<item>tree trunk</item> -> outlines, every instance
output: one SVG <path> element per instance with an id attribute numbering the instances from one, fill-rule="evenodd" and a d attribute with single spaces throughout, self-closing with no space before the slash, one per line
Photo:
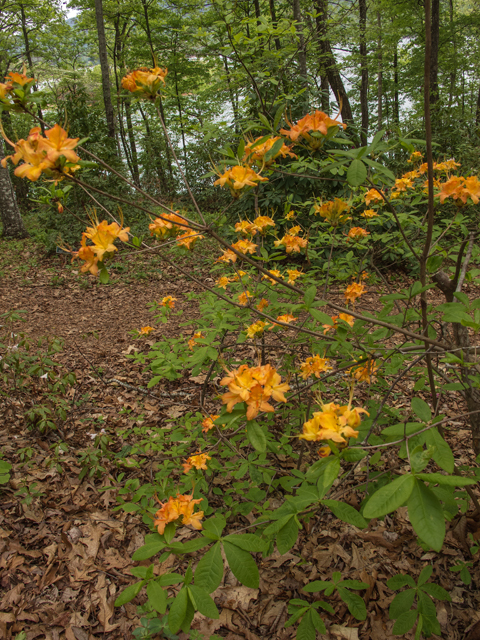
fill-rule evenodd
<path id="1" fill-rule="evenodd" d="M 449 0 L 450 31 L 452 35 L 453 51 L 453 69 L 450 73 L 450 86 L 449 93 L 448 108 L 450 109 L 453 103 L 453 99 L 455 91 L 455 87 L 457 71 L 457 42 L 455 30 L 454 19 L 454 11 L 453 0 Z"/>
<path id="2" fill-rule="evenodd" d="M 399 102 L 398 79 L 398 43 L 395 43 L 394 56 L 393 66 L 394 68 L 394 93 L 393 116 L 393 120 L 398 127 L 399 123 Z"/>
<path id="3" fill-rule="evenodd" d="M 136 185 L 140 186 L 140 179 L 139 172 L 138 157 L 135 138 L 135 134 L 133 128 L 131 113 L 131 106 L 129 100 L 125 100 L 124 104 L 127 126 L 127 133 L 129 141 L 131 158 L 132 177 Z"/>
<path id="4" fill-rule="evenodd" d="M 431 44 L 430 67 L 430 100 L 431 110 L 435 110 L 439 99 L 438 74 L 439 37 L 440 23 L 440 0 L 432 0 L 431 11 Z"/>
<path id="5" fill-rule="evenodd" d="M 108 132 L 109 137 L 115 140 L 115 122 L 113 104 L 112 105 L 110 86 L 110 73 L 107 52 L 102 0 L 95 0 L 95 5 L 97 32 L 98 37 L 99 55 L 101 69 L 102 87 L 105 109 Z"/>
<path id="6" fill-rule="evenodd" d="M 480 85 L 479 87 L 477 99 L 476 112 L 476 125 L 479 126 L 480 126 Z"/>
<path id="7" fill-rule="evenodd" d="M 270 14 L 272 22 L 272 25 L 276 30 L 277 26 L 277 20 L 275 8 L 274 0 L 269 0 L 269 6 Z M 281 45 L 280 41 L 278 37 L 275 37 L 275 46 L 277 51 L 281 51 Z"/>
<path id="8" fill-rule="evenodd" d="M 361 144 L 366 147 L 367 142 L 369 122 L 368 101 L 368 70 L 367 53 L 366 32 L 367 10 L 367 5 L 366 0 L 359 0 L 359 16 L 360 38 L 360 50 L 361 72 L 360 102 L 361 106 Z"/>
<path id="9" fill-rule="evenodd" d="M 22 219 L 16 200 L 8 168 L 3 168 L 0 164 L 0 216 L 3 227 L 2 238 L 25 238 L 29 236 Z M 4 149 L 3 142 L 0 138 L 0 162 L 4 157 Z"/>
<path id="10" fill-rule="evenodd" d="M 148 119 L 140 104 L 139 107 L 140 112 L 145 124 L 147 136 L 145 141 L 147 154 L 151 157 L 156 169 L 161 195 L 169 195 L 169 185 L 161 159 L 161 154 L 157 153 L 153 146 L 153 135 L 149 125 Z"/>
<path id="11" fill-rule="evenodd" d="M 297 33 L 299 40 L 298 60 L 299 64 L 299 73 L 302 80 L 302 84 L 306 85 L 307 81 L 307 69 L 306 52 L 305 41 L 303 31 L 303 26 L 299 0 L 293 0 L 293 16 Z"/>
<path id="12" fill-rule="evenodd" d="M 382 42 L 381 19 L 381 13 L 377 12 L 378 40 L 378 76 L 377 99 L 377 117 L 378 119 L 377 126 L 379 130 L 382 128 L 383 120 L 383 59 Z"/>
<path id="13" fill-rule="evenodd" d="M 34 73 L 33 62 L 31 52 L 30 43 L 28 35 L 28 31 L 26 22 L 26 18 L 23 4 L 20 4 L 21 22 L 24 41 L 25 47 L 25 53 L 29 67 L 29 70 L 32 77 L 35 77 Z M 37 112 L 40 119 L 40 125 L 43 136 L 45 133 L 45 126 L 43 122 L 43 114 L 40 105 L 37 105 Z M 36 92 L 37 88 L 36 82 L 34 85 L 34 89 Z"/>

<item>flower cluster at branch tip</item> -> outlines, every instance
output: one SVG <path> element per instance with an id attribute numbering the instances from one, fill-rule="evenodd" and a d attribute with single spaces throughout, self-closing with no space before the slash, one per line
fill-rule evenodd
<path id="1" fill-rule="evenodd" d="M 287 254 L 294 252 L 295 253 L 299 253 L 302 249 L 306 248 L 308 243 L 307 239 L 300 236 L 298 234 L 300 230 L 300 226 L 295 226 L 290 229 L 287 232 L 281 239 L 274 241 L 274 246 L 277 247 L 284 246 L 286 250 Z"/>
<path id="2" fill-rule="evenodd" d="M 378 214 L 375 210 L 371 209 L 366 209 L 360 215 L 365 218 L 367 219 L 375 217 L 379 216 L 378 215 Z"/>
<path id="3" fill-rule="evenodd" d="M 252 141 L 248 141 L 244 149 L 244 156 L 241 161 L 250 164 L 255 164 L 261 166 L 268 166 L 276 160 L 280 156 L 283 158 L 289 156 L 293 158 L 297 158 L 297 155 L 292 152 L 286 144 L 276 145 L 280 147 L 272 152 L 274 146 L 281 138 L 278 136 L 265 139 L 261 136 Z M 268 159 L 266 154 L 270 154 Z"/>
<path id="4" fill-rule="evenodd" d="M 359 427 L 361 423 L 361 413 L 369 414 L 365 409 L 359 408 L 351 408 L 351 405 L 341 406 L 332 402 L 321 406 L 321 411 L 314 413 L 312 419 L 303 424 L 303 434 L 297 437 L 309 441 L 326 441 L 331 440 L 337 443 L 346 443 L 346 438 L 357 437 L 359 432 L 354 429 Z"/>
<path id="5" fill-rule="evenodd" d="M 259 231 L 263 236 L 269 228 L 267 227 L 276 227 L 275 223 L 271 217 L 267 216 L 259 216 L 252 222 L 247 220 L 243 220 L 235 225 L 235 232 L 253 236 Z"/>
<path id="6" fill-rule="evenodd" d="M 396 199 L 400 197 L 401 193 L 405 193 L 409 189 L 415 188 L 412 177 L 406 177 L 404 176 L 395 180 L 395 184 L 391 192 L 391 198 Z"/>
<path id="7" fill-rule="evenodd" d="M 215 261 L 216 263 L 225 262 L 232 262 L 232 263 L 236 262 L 237 258 L 237 256 L 234 252 L 229 249 L 225 250 L 224 249 L 222 256 L 221 256 Z"/>
<path id="8" fill-rule="evenodd" d="M 366 292 L 366 286 L 360 283 L 353 283 L 347 287 L 344 293 L 344 296 L 347 302 L 350 302 L 354 304 L 356 300 Z"/>
<path id="9" fill-rule="evenodd" d="M 289 212 L 285 214 L 285 219 L 289 220 L 293 220 L 296 216 L 296 212 L 294 210 L 290 210 Z"/>
<path id="10" fill-rule="evenodd" d="M 370 359 L 365 363 L 351 370 L 354 378 L 359 382 L 366 382 L 370 384 L 375 381 L 377 375 L 375 375 L 379 368 L 376 364 L 374 359 Z"/>
<path id="11" fill-rule="evenodd" d="M 202 430 L 205 434 L 206 433 L 215 427 L 214 421 L 218 418 L 219 418 L 219 415 L 210 415 L 212 416 L 207 416 L 202 422 Z"/>
<path id="12" fill-rule="evenodd" d="M 232 248 L 241 253 L 246 254 L 254 254 L 256 250 L 257 246 L 256 244 L 252 242 L 248 239 L 244 238 L 237 241 L 236 243 L 232 244 Z"/>
<path id="13" fill-rule="evenodd" d="M 202 526 L 200 521 L 204 515 L 203 511 L 194 512 L 195 505 L 202 502 L 203 498 L 194 500 L 192 495 L 185 495 L 177 494 L 176 498 L 170 497 L 166 503 L 160 503 L 161 507 L 155 514 L 154 525 L 162 536 L 164 532 L 165 528 L 168 523 L 177 521 L 181 516 L 183 525 L 189 525 L 197 530 L 201 530 Z"/>
<path id="14" fill-rule="evenodd" d="M 57 124 L 45 132 L 45 138 L 41 133 L 40 127 L 35 127 L 31 129 L 26 140 L 22 139 L 15 144 L 4 136 L 6 140 L 14 149 L 15 153 L 2 159 L 1 164 L 5 168 L 9 158 L 16 167 L 14 172 L 16 176 L 34 181 L 38 180 L 42 173 L 58 182 L 77 171 L 81 166 L 76 163 L 81 159 L 73 150 L 77 145 L 79 138 L 69 139 L 66 131 Z M 23 164 L 17 166 L 22 159 Z"/>
<path id="15" fill-rule="evenodd" d="M 190 457 L 182 464 L 185 474 L 189 472 L 193 468 L 200 470 L 207 470 L 207 461 L 212 458 L 206 454 L 202 454 L 201 452 L 197 452 L 197 453 Z"/>
<path id="16" fill-rule="evenodd" d="M 351 218 L 347 215 L 350 210 L 350 205 L 339 198 L 334 198 L 334 200 L 320 204 L 316 203 L 314 206 L 315 213 L 317 213 L 327 221 L 329 222 L 332 227 L 337 227 L 339 224 L 343 224 Z"/>
<path id="17" fill-rule="evenodd" d="M 11 110 L 21 112 L 25 110 L 23 108 L 29 100 L 29 95 L 34 84 L 35 80 L 27 76 L 25 64 L 23 73 L 13 72 L 9 72 L 5 77 L 6 83 L 0 83 L 0 113 L 2 110 L 9 111 Z"/>
<path id="18" fill-rule="evenodd" d="M 277 316 L 276 320 L 281 323 L 288 324 L 297 320 L 297 318 L 290 314 L 285 314 Z M 277 326 L 281 327 L 283 326 L 276 323 L 274 323 L 270 328 L 272 329 Z"/>
<path id="19" fill-rule="evenodd" d="M 349 231 L 347 235 L 348 239 L 359 240 L 366 237 L 367 236 L 371 234 L 364 229 L 360 227 L 352 227 Z"/>
<path id="20" fill-rule="evenodd" d="M 287 269 L 288 278 L 287 283 L 290 284 L 294 284 L 297 278 L 301 277 L 303 275 L 302 271 L 299 270 L 295 268 L 296 269 Z"/>
<path id="21" fill-rule="evenodd" d="M 284 279 L 284 278 L 280 271 L 276 269 L 271 269 L 273 270 L 268 270 L 268 274 L 269 273 L 276 278 L 281 279 L 279 280 Z M 262 280 L 268 280 L 273 286 L 277 284 L 277 280 L 264 274 L 262 276 Z"/>
<path id="22" fill-rule="evenodd" d="M 176 302 L 177 298 L 170 296 L 165 296 L 160 303 L 160 306 L 162 306 L 166 308 L 173 309 L 175 305 L 175 300 Z"/>
<path id="23" fill-rule="evenodd" d="M 332 316 L 333 325 L 323 324 L 324 334 L 327 334 L 331 330 L 336 328 L 338 324 L 338 320 L 342 320 L 352 327 L 354 323 L 355 319 L 354 317 L 348 314 L 342 313 L 338 315 Z"/>
<path id="24" fill-rule="evenodd" d="M 312 376 L 319 378 L 321 373 L 332 370 L 328 359 L 322 358 L 317 354 L 313 356 L 308 358 L 307 358 L 305 362 L 301 363 L 300 367 L 301 369 L 301 377 L 305 380 Z"/>
<path id="25" fill-rule="evenodd" d="M 85 261 L 81 268 L 82 273 L 89 272 L 93 275 L 97 275 L 99 271 L 99 265 L 103 264 L 104 259 L 117 250 L 117 247 L 113 244 L 117 238 L 124 242 L 128 242 L 128 237 L 129 227 L 125 228 L 115 222 L 109 223 L 104 220 L 99 223 L 94 212 L 91 221 L 92 227 L 87 227 L 86 231 L 82 233 L 82 239 L 80 249 L 72 254 L 74 259 L 79 259 Z M 92 241 L 93 245 L 87 245 L 87 239 Z"/>
<path id="26" fill-rule="evenodd" d="M 445 199 L 451 197 L 456 203 L 460 207 L 466 204 L 469 197 L 474 204 L 478 204 L 480 197 L 480 182 L 476 176 L 466 177 L 459 177 L 453 177 L 444 183 L 439 184 L 440 192 L 435 196 L 440 198 L 440 203 L 444 203 Z"/>
<path id="27" fill-rule="evenodd" d="M 383 198 L 381 194 L 382 192 L 377 191 L 377 189 L 372 188 L 366 192 L 364 196 L 366 205 L 368 206 L 371 202 L 378 203 L 382 204 L 384 202 Z"/>
<path id="28" fill-rule="evenodd" d="M 204 338 L 203 333 L 200 331 L 194 333 L 193 337 L 188 340 L 188 345 L 190 350 L 193 350 L 196 344 L 197 344 L 197 340 Z"/>
<path id="29" fill-rule="evenodd" d="M 179 215 L 179 210 L 174 213 L 162 213 L 162 216 L 154 219 L 149 226 L 150 232 L 152 236 L 156 236 L 160 240 L 165 240 L 171 237 L 175 237 L 177 241 L 177 246 L 186 248 L 188 250 L 192 250 L 196 242 L 204 237 L 191 229 L 185 219 Z"/>
<path id="30" fill-rule="evenodd" d="M 146 327 L 142 327 L 139 331 L 139 335 L 149 335 L 154 329 L 153 327 L 149 326 L 144 326 Z"/>
<path id="31" fill-rule="evenodd" d="M 142 67 L 133 71 L 124 77 L 121 82 L 122 87 L 127 90 L 144 98 L 155 100 L 162 82 L 165 86 L 165 80 L 168 70 L 155 66 L 154 68 Z"/>
<path id="32" fill-rule="evenodd" d="M 423 154 L 419 151 L 416 151 L 412 152 L 408 160 L 406 161 L 409 163 L 413 163 L 419 161 L 423 158 Z"/>
<path id="33" fill-rule="evenodd" d="M 252 294 L 247 290 L 238 295 L 238 299 L 239 303 L 244 306 L 247 306 L 249 300 L 252 296 Z"/>
<path id="34" fill-rule="evenodd" d="M 256 306 L 257 309 L 261 312 L 267 307 L 269 306 L 269 301 L 264 298 L 262 298 L 258 304 Z"/>
<path id="35" fill-rule="evenodd" d="M 267 322 L 259 320 L 255 323 L 246 327 L 246 331 L 248 338 L 252 339 L 263 334 L 265 329 L 269 326 Z"/>
<path id="36" fill-rule="evenodd" d="M 228 387 L 229 391 L 222 396 L 222 402 L 227 405 L 226 410 L 230 413 L 235 405 L 242 402 L 247 403 L 247 411 L 246 416 L 248 420 L 253 420 L 260 411 L 274 412 L 274 408 L 267 402 L 272 398 L 276 401 L 287 402 L 284 393 L 290 389 L 289 384 L 281 382 L 281 377 L 270 364 L 250 368 L 245 364 L 227 373 L 229 374 L 221 380 L 220 385 Z"/>
<path id="37" fill-rule="evenodd" d="M 240 191 L 245 187 L 255 187 L 258 183 L 267 181 L 268 179 L 255 172 L 251 167 L 247 166 L 236 165 L 225 171 L 222 175 L 218 174 L 220 178 L 214 182 L 214 186 L 220 185 L 228 187 L 233 197 L 238 198 L 240 195 Z"/>
<path id="38" fill-rule="evenodd" d="M 316 150 L 322 146 L 325 138 L 329 133 L 330 129 L 335 128 L 335 130 L 340 126 L 346 129 L 346 124 L 340 122 L 336 119 L 332 119 L 322 111 L 317 110 L 312 113 L 307 115 L 302 118 L 294 125 L 287 120 L 287 124 L 290 126 L 290 130 L 281 129 L 280 133 L 289 138 L 294 142 L 297 142 L 299 138 L 303 138 L 311 149 Z"/>

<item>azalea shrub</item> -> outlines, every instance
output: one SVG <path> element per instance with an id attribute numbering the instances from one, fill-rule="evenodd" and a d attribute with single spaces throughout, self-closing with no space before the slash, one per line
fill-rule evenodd
<path id="1" fill-rule="evenodd" d="M 214 184 L 237 202 L 251 193 L 251 212 L 226 230 L 219 220 L 209 223 L 185 182 L 192 198 L 192 214 L 181 213 L 154 201 L 149 224 L 151 237 L 166 262 L 202 287 L 202 293 L 185 294 L 189 304 L 198 306 L 198 316 L 175 337 L 160 341 L 134 356 L 151 374 L 150 387 L 186 375 L 203 377 L 199 410 L 178 421 L 169 437 L 161 428 L 143 439 L 144 451 L 164 454 L 148 486 L 131 479 L 122 488 L 119 477 L 119 509 L 138 513 L 151 530 L 132 559 L 153 562 L 131 570 L 139 581 L 122 592 L 116 602 L 119 607 L 136 597 L 145 586 L 149 609 L 165 617 L 170 633 L 189 630 L 196 611 L 215 619 L 219 614 L 212 596 L 221 583 L 226 565 L 244 586 L 258 588 L 260 559 L 292 549 L 309 520 L 330 514 L 357 530 L 405 505 L 421 548 L 441 552 L 448 522 L 469 509 L 473 486 L 480 478 L 478 467 L 459 466 L 449 441 L 452 418 L 442 414 L 438 395 L 462 394 L 466 402 L 456 419 L 470 420 L 473 450 L 480 455 L 479 382 L 472 342 L 480 329 L 480 299 L 471 301 L 461 288 L 464 281 L 477 275 L 470 267 L 479 256 L 475 241 L 480 185 L 477 176 L 461 176 L 455 160 L 427 161 L 408 139 L 400 142 L 410 153 L 410 171 L 396 178 L 381 160 L 398 142 L 387 143 L 381 130 L 366 147 L 352 149 L 345 142 L 345 124 L 315 109 L 294 123 L 280 110 L 271 122 L 264 117 L 251 125 L 263 135 L 241 138 L 238 148 L 215 167 Z M 13 143 L 15 172 L 35 182 L 43 175 L 56 181 L 75 182 L 82 171 L 80 143 L 56 125 L 42 135 L 34 128 L 27 139 Z M 325 619 L 334 612 L 330 603 L 308 595 L 321 592 L 326 600 L 336 592 L 357 620 L 366 620 L 367 611 L 360 593 L 369 585 L 333 574 L 331 581 L 316 581 L 304 586 L 302 597 L 291 601 L 286 626 L 297 625 L 299 639 L 326 632 Z M 107 282 L 109 260 L 118 258 L 120 242 L 140 248 L 149 244 L 132 235 L 114 211 L 111 222 L 93 217 L 72 257 L 81 262 L 81 270 Z M 294 207 L 288 193 L 283 206 L 262 211 L 260 193 L 278 171 L 294 174 L 305 169 L 307 156 L 309 169 L 318 180 L 334 177 L 342 185 L 335 198 L 308 198 Z M 157 67 L 136 69 L 122 80 L 124 90 L 153 104 L 162 127 L 167 132 L 158 107 L 159 94 L 168 78 L 166 70 Z M 384 257 L 375 247 L 387 245 L 387 233 L 391 260 L 401 257 L 419 273 L 404 290 L 392 290 L 381 268 Z M 200 281 L 175 257 L 196 250 L 204 241 L 216 249 L 210 263 L 213 282 Z M 403 635 L 416 623 L 418 636 L 441 632 L 428 595 L 422 591 L 409 628 L 398 626 Z M 178 313 L 179 301 L 171 294 L 152 304 L 158 322 L 167 322 Z M 363 479 L 359 509 L 343 500 L 345 486 L 355 470 Z M 172 555 L 188 559 L 187 570 L 157 575 L 153 569 Z M 5 108 L 28 110 L 28 95 L 12 97 L 12 82 L 2 87 Z M 391 399 L 399 386 L 406 383 L 413 393 L 410 407 L 401 411 Z M 367 302 L 380 285 L 384 289 L 375 308 Z M 446 299 L 439 304 L 428 294 L 436 286 Z M 178 541 L 177 530 L 190 527 L 193 535 Z M 138 337 L 149 336 L 152 326 L 138 328 Z M 214 484 L 217 477 L 230 484 L 226 490 Z M 375 465 L 386 455 L 390 463 L 383 469 Z"/>

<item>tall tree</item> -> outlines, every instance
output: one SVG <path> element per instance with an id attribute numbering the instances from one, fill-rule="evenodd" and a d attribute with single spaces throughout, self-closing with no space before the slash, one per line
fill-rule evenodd
<path id="1" fill-rule="evenodd" d="M 110 76 L 110 72 L 108 59 L 105 29 L 103 11 L 103 5 L 102 0 L 95 0 L 95 9 L 98 43 L 101 72 L 103 97 L 109 137 L 115 140 L 115 121 L 113 105 L 111 99 Z"/>
<path id="2" fill-rule="evenodd" d="M 378 42 L 377 44 L 378 56 L 378 64 L 377 87 L 377 125 L 378 129 L 382 129 L 383 119 L 383 66 L 382 33 L 381 11 L 377 11 Z"/>
<path id="3" fill-rule="evenodd" d="M 16 200 L 8 168 L 3 168 L 0 163 L 0 217 L 3 227 L 2 238 L 24 238 L 29 236 L 22 219 Z M 0 137 L 0 162 L 5 157 L 3 140 Z"/>
<path id="4" fill-rule="evenodd" d="M 365 146 L 367 142 L 369 122 L 368 99 L 368 71 L 367 48 L 366 32 L 367 16 L 367 0 L 359 0 L 359 16 L 360 38 L 360 51 L 361 73 L 360 98 L 361 116 L 361 143 Z"/>

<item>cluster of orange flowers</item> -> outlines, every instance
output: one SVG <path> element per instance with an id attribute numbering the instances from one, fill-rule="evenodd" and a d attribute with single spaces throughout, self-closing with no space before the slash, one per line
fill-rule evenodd
<path id="1" fill-rule="evenodd" d="M 384 201 L 382 196 L 382 192 L 380 192 L 373 188 L 372 188 L 366 192 L 364 196 L 366 205 L 368 206 L 371 202 L 378 203 L 382 204 Z"/>
<path id="2" fill-rule="evenodd" d="M 265 330 L 270 326 L 267 322 L 259 320 L 255 323 L 247 327 L 246 331 L 248 338 L 252 339 L 263 334 Z"/>
<path id="3" fill-rule="evenodd" d="M 354 429 L 360 427 L 362 413 L 369 415 L 367 411 L 361 408 L 353 408 L 349 405 L 341 406 L 332 402 L 321 406 L 321 412 L 315 412 L 311 420 L 307 421 L 303 426 L 303 434 L 298 438 L 310 441 L 332 440 L 337 443 L 346 443 L 346 438 L 357 437 L 359 432 Z"/>
<path id="4" fill-rule="evenodd" d="M 176 298 L 169 295 L 169 296 L 164 297 L 160 303 L 160 306 L 167 308 L 173 309 L 175 305 Z"/>
<path id="5" fill-rule="evenodd" d="M 245 187 L 255 187 L 260 182 L 268 181 L 268 179 L 255 172 L 251 167 L 247 166 L 236 165 L 231 168 L 226 170 L 221 176 L 219 173 L 219 179 L 215 181 L 214 185 L 227 186 L 234 198 L 238 198 L 240 195 L 240 191 Z"/>
<path id="6" fill-rule="evenodd" d="M 340 224 L 343 224 L 351 218 L 347 215 L 350 210 L 350 205 L 339 198 L 334 198 L 334 200 L 326 202 L 322 204 L 315 204 L 314 207 L 315 213 L 317 213 L 328 221 L 332 227 L 336 227 Z"/>
<path id="7" fill-rule="evenodd" d="M 11 72 L 5 77 L 6 83 L 0 83 L 0 105 L 3 110 L 10 110 L 21 111 L 19 105 L 23 102 L 20 96 L 26 94 L 34 82 L 34 78 L 29 78 L 26 74 L 26 67 L 24 67 L 24 73 Z M 20 89 L 22 93 L 18 93 L 17 89 Z"/>
<path id="8" fill-rule="evenodd" d="M 379 216 L 378 215 L 378 214 L 375 210 L 371 209 L 365 209 L 360 215 L 365 218 L 367 219 L 375 217 Z"/>
<path id="9" fill-rule="evenodd" d="M 81 272 L 89 272 L 93 275 L 97 275 L 99 270 L 99 263 L 103 263 L 105 257 L 118 250 L 114 243 L 117 238 L 124 242 L 128 242 L 128 234 L 130 227 L 123 228 L 115 222 L 109 224 L 104 220 L 99 223 L 97 217 L 92 217 L 91 221 L 93 226 L 86 229 L 82 236 L 81 247 L 77 252 L 73 252 L 73 257 L 85 261 L 81 268 Z M 86 245 L 87 238 L 91 240 L 93 245 Z"/>
<path id="10" fill-rule="evenodd" d="M 145 326 L 140 329 L 138 333 L 140 334 L 138 335 L 149 335 L 154 329 L 153 327 L 149 326 Z"/>
<path id="11" fill-rule="evenodd" d="M 305 362 L 301 363 L 300 367 L 301 369 L 301 375 L 304 380 L 312 376 L 319 378 L 321 373 L 332 370 L 328 359 L 322 358 L 317 354 L 315 356 L 307 358 Z"/>
<path id="12" fill-rule="evenodd" d="M 210 415 L 212 416 L 207 416 L 202 422 L 202 430 L 205 434 L 206 433 L 215 427 L 214 421 L 218 418 L 219 418 L 219 415 Z"/>
<path id="13" fill-rule="evenodd" d="M 331 330 L 337 328 L 338 320 L 342 320 L 352 327 L 355 321 L 354 317 L 348 314 L 341 313 L 338 315 L 332 316 L 333 325 L 324 324 L 323 326 L 324 330 L 324 334 L 327 334 Z"/>
<path id="14" fill-rule="evenodd" d="M 274 246 L 277 247 L 284 246 L 287 253 L 299 253 L 302 249 L 306 248 L 308 243 L 307 239 L 302 237 L 298 235 L 300 228 L 299 226 L 293 226 L 281 239 L 274 241 Z"/>
<path id="15" fill-rule="evenodd" d="M 196 468 L 198 470 L 207 470 L 207 461 L 212 458 L 206 454 L 202 454 L 201 452 L 197 452 L 197 453 L 190 457 L 182 464 L 185 474 L 189 472 L 192 468 Z"/>
<path id="16" fill-rule="evenodd" d="M 193 350 L 196 344 L 197 344 L 197 340 L 204 338 L 203 333 L 200 331 L 194 333 L 193 337 L 188 340 L 188 345 L 190 350 Z"/>
<path id="17" fill-rule="evenodd" d="M 366 288 L 364 284 L 360 283 L 353 283 L 347 287 L 344 293 L 344 296 L 347 302 L 350 302 L 354 304 L 356 300 L 366 292 Z"/>
<path id="18" fill-rule="evenodd" d="M 281 139 L 280 136 L 272 137 L 266 139 L 260 136 L 254 140 L 248 142 L 245 146 L 242 161 L 248 164 L 255 164 L 261 166 L 268 166 L 280 156 L 283 158 L 289 156 L 293 158 L 297 158 L 297 155 L 290 151 L 290 147 L 284 144 L 280 148 L 277 152 L 272 155 L 270 155 L 268 160 L 266 160 L 266 155 L 270 152 L 277 141 Z"/>
<path id="19" fill-rule="evenodd" d="M 437 196 L 442 204 L 449 197 L 456 201 L 457 206 L 461 206 L 467 203 L 469 197 L 475 205 L 479 202 L 480 194 L 480 182 L 476 176 L 471 176 L 466 178 L 461 176 L 451 178 L 443 184 L 439 184 L 440 192 Z"/>
<path id="20" fill-rule="evenodd" d="M 360 227 L 352 227 L 349 231 L 347 235 L 348 239 L 359 240 L 364 238 L 369 235 L 371 234 L 364 229 Z"/>
<path id="21" fill-rule="evenodd" d="M 152 237 L 154 235 L 161 240 L 173 237 L 177 238 L 177 246 L 182 246 L 190 250 L 198 240 L 204 237 L 190 229 L 185 219 L 178 215 L 179 211 L 172 213 L 164 213 L 161 217 L 157 217 L 149 226 Z"/>
<path id="22" fill-rule="evenodd" d="M 79 138 L 69 139 L 66 131 L 57 124 L 52 128 L 46 131 L 44 137 L 39 126 L 32 128 L 26 140 L 22 139 L 15 143 L 5 138 L 14 149 L 15 153 L 3 159 L 1 165 L 5 168 L 9 158 L 16 167 L 14 172 L 16 176 L 36 182 L 43 172 L 57 182 L 70 175 L 81 167 L 76 163 L 81 159 L 73 150 L 77 145 Z M 21 159 L 24 163 L 17 166 Z"/>
<path id="23" fill-rule="evenodd" d="M 259 216 L 252 222 L 245 220 L 235 224 L 235 232 L 247 235 L 254 236 L 258 232 L 265 234 L 269 227 L 276 227 L 275 223 L 271 217 L 267 216 Z"/>
<path id="24" fill-rule="evenodd" d="M 364 364 L 357 367 L 352 370 L 352 374 L 355 379 L 359 382 L 365 382 L 370 383 L 375 381 L 377 375 L 375 375 L 379 368 L 376 364 L 374 359 L 371 359 Z"/>
<path id="25" fill-rule="evenodd" d="M 141 67 L 131 72 L 122 79 L 121 84 L 123 88 L 141 97 L 152 100 L 156 100 L 161 83 L 165 84 L 165 80 L 168 70 L 157 66 L 153 68 Z"/>
<path id="26" fill-rule="evenodd" d="M 291 139 L 293 142 L 297 142 L 299 138 L 303 138 L 311 149 L 316 150 L 322 146 L 325 138 L 329 134 L 329 129 L 341 126 L 346 130 L 346 124 L 340 122 L 336 119 L 332 119 L 322 111 L 316 110 L 316 111 L 303 117 L 294 125 L 287 120 L 287 124 L 290 126 L 290 130 L 281 129 L 280 133 Z"/>
<path id="27" fill-rule="evenodd" d="M 154 525 L 157 529 L 159 534 L 163 534 L 167 524 L 171 522 L 176 522 L 181 516 L 183 525 L 189 525 L 198 530 L 202 530 L 201 520 L 204 515 L 203 511 L 194 512 L 195 505 L 201 502 L 202 499 L 193 500 L 193 495 L 185 495 L 177 494 L 176 498 L 170 497 L 166 503 L 160 503 L 161 507 L 155 514 Z"/>
<path id="28" fill-rule="evenodd" d="M 229 391 L 222 396 L 222 402 L 227 405 L 226 410 L 231 413 L 235 405 L 242 402 L 247 404 L 246 420 L 253 420 L 260 411 L 274 412 L 274 408 L 267 402 L 272 398 L 276 401 L 287 402 L 284 393 L 290 389 L 289 384 L 281 382 L 281 377 L 270 364 L 250 368 L 245 364 L 232 371 L 220 381 L 220 385 L 228 387 Z"/>

